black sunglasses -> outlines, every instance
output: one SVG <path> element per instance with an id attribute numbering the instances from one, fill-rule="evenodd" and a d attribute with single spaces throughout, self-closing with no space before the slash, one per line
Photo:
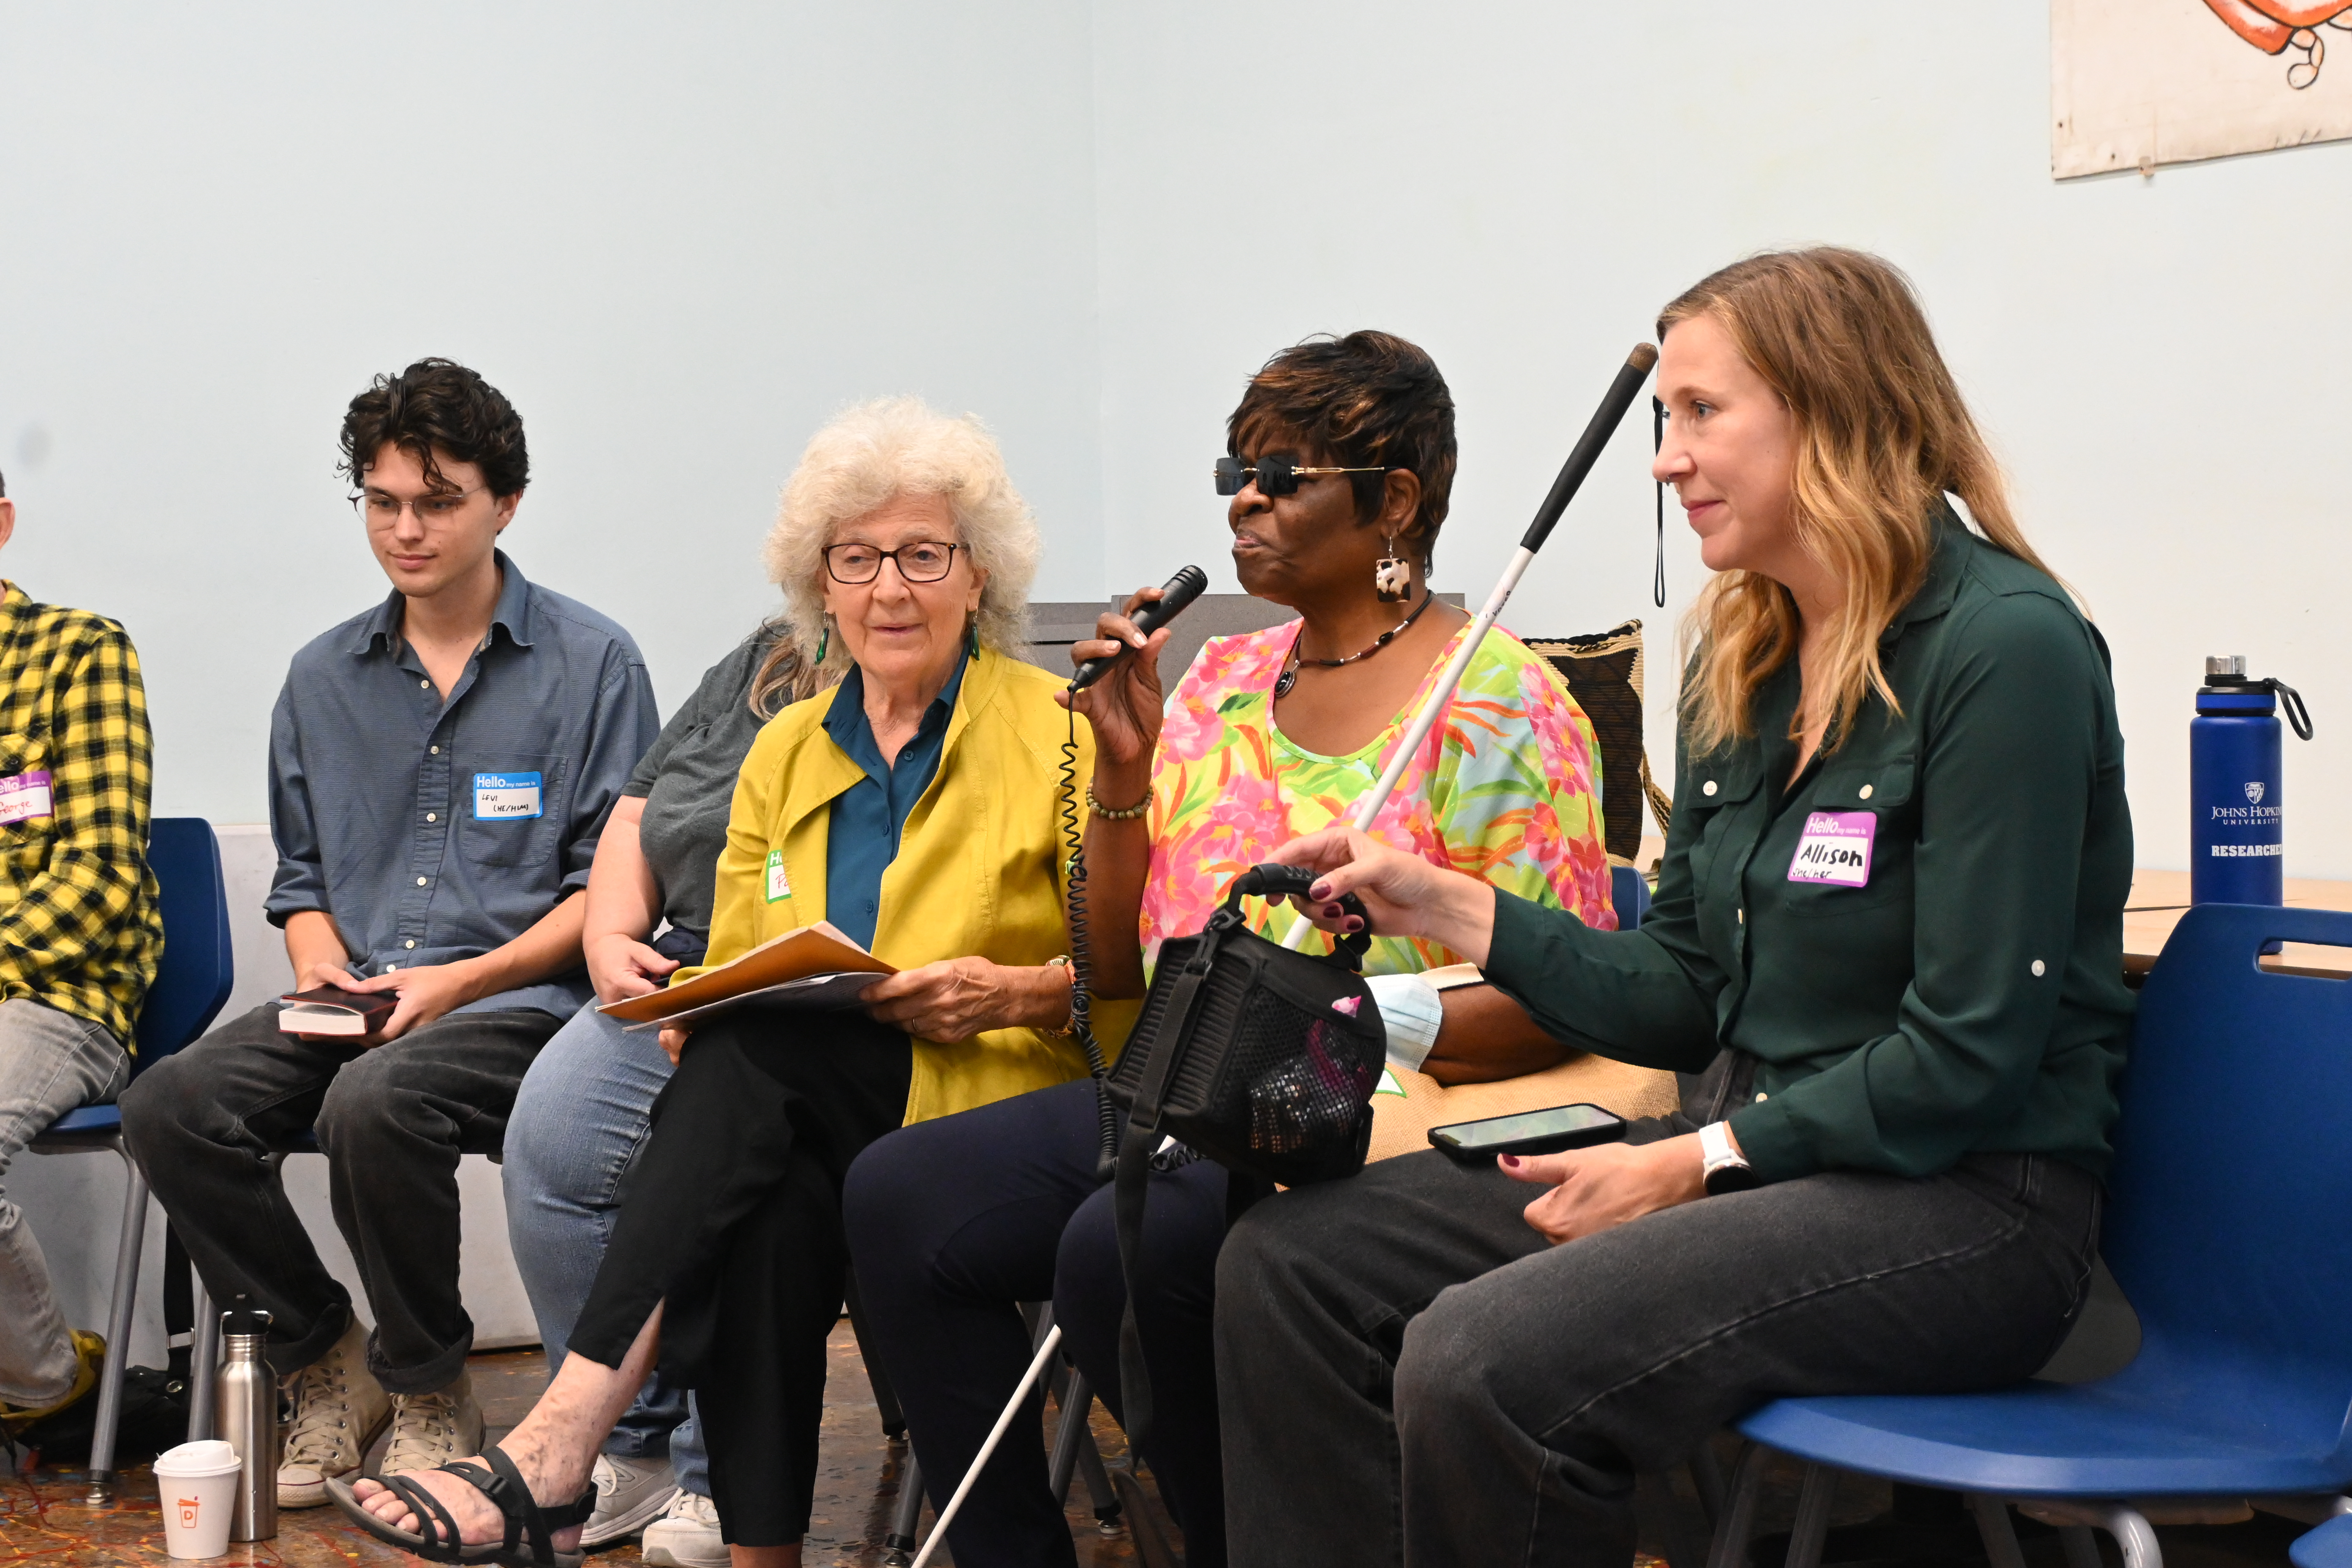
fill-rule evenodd
<path id="1" fill-rule="evenodd" d="M 1258 458 L 1254 464 L 1231 455 L 1217 458 L 1214 470 L 1217 495 L 1237 495 L 1254 479 L 1262 493 L 1271 498 L 1297 493 L 1301 479 L 1355 473 L 1376 473 L 1387 471 L 1380 467 L 1342 468 L 1326 467 L 1299 467 L 1290 457 L 1274 456 Z"/>

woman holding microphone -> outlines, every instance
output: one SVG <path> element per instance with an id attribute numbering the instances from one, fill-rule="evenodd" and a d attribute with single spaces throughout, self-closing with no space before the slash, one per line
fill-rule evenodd
<path id="1" fill-rule="evenodd" d="M 1432 1151 L 1261 1203 L 1234 1227 L 1219 1261 L 1215 1336 L 1234 1563 L 1629 1564 L 1633 1472 L 1675 1461 L 1726 1423 L 1774 1396 L 1989 1388 L 2031 1375 L 2063 1339 L 2087 1288 L 2132 1002 L 2121 981 L 2121 917 L 2133 857 L 2105 645 L 2032 552 L 1906 279 L 1874 257 L 1827 249 L 1755 257 L 1704 279 L 1663 313 L 1659 390 L 1670 415 L 1654 472 L 1676 489 L 1714 578 L 1696 606 L 1673 819 L 1657 902 L 1636 931 L 1605 931 L 1339 826 L 1295 841 L 1276 858 L 1320 871 L 1311 911 L 1337 930 L 1341 893 L 1360 895 L 1378 932 L 1436 942 L 1476 964 L 1557 1037 L 1606 1057 L 1701 1075 L 1677 1116 L 1634 1124 L 1624 1143 L 1468 1167 Z"/>

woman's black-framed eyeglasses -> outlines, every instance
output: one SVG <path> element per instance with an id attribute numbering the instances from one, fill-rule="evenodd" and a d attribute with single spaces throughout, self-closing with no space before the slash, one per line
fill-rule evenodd
<path id="1" fill-rule="evenodd" d="M 894 561 L 901 576 L 908 583 L 925 584 L 941 580 L 950 572 L 957 544 L 919 540 L 887 552 L 869 544 L 853 542 L 825 547 L 823 552 L 827 572 L 835 582 L 851 585 L 868 584 L 877 578 L 883 561 Z"/>
<path id="2" fill-rule="evenodd" d="M 1254 479 L 1262 493 L 1271 498 L 1297 493 L 1301 479 L 1345 474 L 1386 472 L 1382 467 L 1338 468 L 1334 467 L 1300 467 L 1291 458 L 1280 456 L 1261 457 L 1253 463 L 1231 455 L 1217 458 L 1214 470 L 1217 495 L 1235 496 Z"/>

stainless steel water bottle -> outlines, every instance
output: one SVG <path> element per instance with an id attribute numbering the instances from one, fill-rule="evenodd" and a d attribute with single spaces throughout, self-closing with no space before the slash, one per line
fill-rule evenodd
<path id="1" fill-rule="evenodd" d="M 2300 738 L 2309 740 L 2312 727 L 2299 694 L 2276 679 L 2249 678 L 2242 655 L 2208 658 L 2205 683 L 2198 691 L 2191 730 L 2191 901 L 2281 905 L 2284 865 L 2281 706 Z"/>
<path id="2" fill-rule="evenodd" d="M 225 1357 L 217 1374 L 216 1418 L 220 1436 L 232 1446 L 241 1463 L 229 1540 L 238 1542 L 273 1539 L 277 1532 L 277 1473 L 279 1466 L 278 1395 L 277 1381 L 266 1355 L 266 1338 L 272 1317 L 266 1311 L 247 1309 L 239 1296 L 238 1306 L 222 1314 L 222 1331 Z"/>

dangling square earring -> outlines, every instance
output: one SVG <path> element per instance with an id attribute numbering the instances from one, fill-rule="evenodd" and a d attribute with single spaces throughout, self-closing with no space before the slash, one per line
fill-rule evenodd
<path id="1" fill-rule="evenodd" d="M 1382 603 L 1397 603 L 1407 597 L 1411 587 L 1410 569 L 1403 560 L 1397 558 L 1395 537 L 1391 534 L 1384 537 L 1384 556 L 1376 563 L 1375 585 L 1378 600 Z"/>

